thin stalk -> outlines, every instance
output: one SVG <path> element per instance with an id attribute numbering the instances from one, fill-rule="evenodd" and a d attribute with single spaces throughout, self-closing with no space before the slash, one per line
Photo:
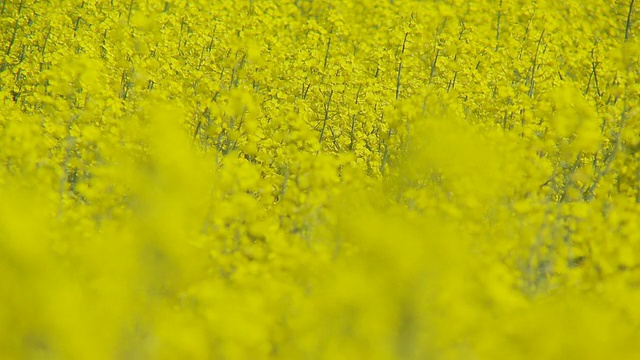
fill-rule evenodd
<path id="1" fill-rule="evenodd" d="M 396 100 L 398 100 L 400 95 L 401 81 L 401 74 L 403 66 L 402 60 L 403 58 L 402 54 L 403 55 L 405 51 L 408 34 L 410 33 L 406 32 L 404 37 L 399 64 L 398 66 L 397 77 L 396 91 L 395 96 Z"/>
<path id="2" fill-rule="evenodd" d="M 597 74 L 597 66 L 600 64 L 596 61 L 592 63 L 592 69 L 594 82 L 596 90 L 596 94 L 600 97 L 604 96 L 603 95 L 600 90 L 599 88 L 599 84 Z"/>
<path id="3" fill-rule="evenodd" d="M 330 52 L 331 41 L 331 37 L 329 37 L 327 44 L 324 60 L 324 62 L 323 69 L 326 70 L 328 64 L 328 60 Z"/>
<path id="4" fill-rule="evenodd" d="M 532 98 L 533 94 L 535 83 L 535 73 L 538 63 L 537 64 L 540 46 L 543 40 L 544 32 L 545 34 L 545 29 L 542 30 L 544 31 L 542 31 L 536 47 L 536 50 L 533 61 L 531 73 L 530 85 L 528 93 L 528 96 Z"/>
<path id="5" fill-rule="evenodd" d="M 437 61 L 438 59 L 440 50 L 438 49 L 437 49 L 435 54 L 433 62 L 432 62 L 430 74 L 429 83 L 432 83 L 435 73 Z"/>
<path id="6" fill-rule="evenodd" d="M 134 0 L 131 0 L 129 6 L 128 10 L 127 23 L 129 26 L 132 13 L 133 3 L 134 5 Z"/>
<path id="7" fill-rule="evenodd" d="M 45 50 L 49 39 L 52 29 L 51 25 L 48 29 L 47 33 L 44 39 L 43 45 L 41 51 L 41 53 L 44 59 Z"/>
<path id="8" fill-rule="evenodd" d="M 633 10 L 634 0 L 631 0 L 629 5 L 629 9 L 627 17 L 626 25 L 625 30 L 625 39 L 624 37 L 625 42 L 628 41 L 629 37 L 629 32 L 631 27 L 631 23 L 632 21 L 631 17 Z"/>
<path id="9" fill-rule="evenodd" d="M 357 114 L 353 114 L 351 123 L 350 136 L 350 141 L 349 150 L 352 151 L 354 147 L 355 126 L 356 118 L 357 118 Z"/>
<path id="10" fill-rule="evenodd" d="M 349 148 L 352 152 L 354 145 L 355 141 L 354 137 L 355 133 L 355 124 L 357 116 L 357 112 L 356 114 L 353 114 L 352 118 L 350 134 L 350 144 Z M 362 88 L 362 84 L 361 84 L 358 89 L 355 100 L 355 104 L 357 105 L 359 100 L 359 96 Z"/>
<path id="11" fill-rule="evenodd" d="M 6 53 L 7 56 L 10 55 L 12 48 L 14 44 L 19 26 L 19 20 L 20 19 L 16 18 L 14 28 L 11 39 L 7 48 Z"/>
<path id="12" fill-rule="evenodd" d="M 325 114 L 323 122 L 323 125 L 320 133 L 319 142 L 322 143 L 324 136 L 325 131 L 327 122 L 329 117 L 329 113 L 333 92 L 333 88 L 330 92 L 328 99 L 327 104 L 325 107 Z"/>
<path id="13" fill-rule="evenodd" d="M 385 168 L 388 161 L 389 156 L 389 152 L 388 141 L 390 138 L 392 134 L 392 129 L 389 129 L 388 132 L 387 141 L 385 141 L 383 158 L 382 159 L 381 166 L 380 170 L 381 174 L 384 174 Z"/>
<path id="14" fill-rule="evenodd" d="M 336 148 L 337 151 L 340 151 L 341 149 L 340 145 L 339 144 L 337 141 L 337 137 L 341 135 L 343 133 L 341 133 L 336 136 L 336 135 L 334 131 L 332 126 L 329 126 L 329 129 L 332 135 L 333 143 Z"/>

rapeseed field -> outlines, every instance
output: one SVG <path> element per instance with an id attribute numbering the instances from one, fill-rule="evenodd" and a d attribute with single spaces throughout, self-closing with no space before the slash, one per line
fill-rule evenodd
<path id="1" fill-rule="evenodd" d="M 640 352 L 640 21 L 635 0 L 430 0 L 166 0 L 0 0 L 0 359 L 639 359 Z"/>

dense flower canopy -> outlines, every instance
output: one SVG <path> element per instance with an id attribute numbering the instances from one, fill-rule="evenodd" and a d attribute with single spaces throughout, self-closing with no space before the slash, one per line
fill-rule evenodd
<path id="1" fill-rule="evenodd" d="M 110 0 L 3 0 L 0 7 L 0 358 L 91 359 L 587 359 L 640 358 L 640 106 L 640 22 L 633 0 L 509 0 L 381 1 L 359 0 Z"/>

